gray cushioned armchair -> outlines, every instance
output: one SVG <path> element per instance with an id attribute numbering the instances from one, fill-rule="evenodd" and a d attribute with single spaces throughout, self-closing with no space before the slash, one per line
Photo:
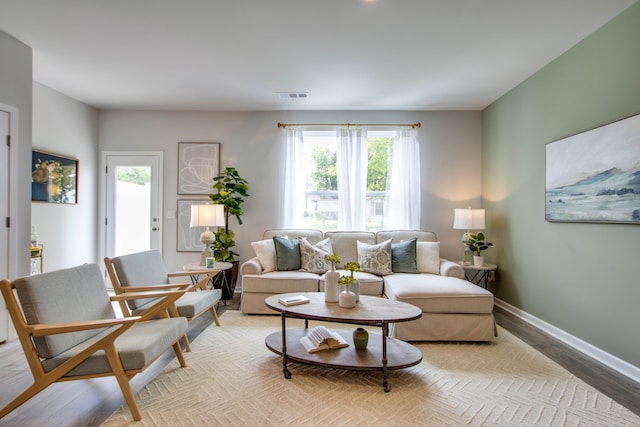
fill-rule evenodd
<path id="1" fill-rule="evenodd" d="M 175 302 L 175 306 L 170 307 L 171 315 L 184 317 L 190 320 L 210 310 L 216 325 L 220 326 L 215 305 L 220 301 L 222 293 L 220 289 L 208 289 L 207 284 L 219 271 L 215 270 L 167 272 L 161 253 L 156 249 L 111 258 L 107 257 L 104 260 L 107 271 L 116 294 L 153 290 L 172 289 L 177 287 L 189 290 Z M 153 303 L 153 299 L 129 299 L 121 302 L 121 308 L 124 313 L 135 315 L 149 305 Z M 171 279 L 182 277 L 188 279 L 192 276 L 198 276 L 199 280 L 195 284 L 185 283 L 171 283 Z M 186 352 L 191 350 L 186 335 L 184 340 Z"/>
<path id="2" fill-rule="evenodd" d="M 95 263 L 17 279 L 13 281 L 5 280 L 0 281 L 0 288 L 34 378 L 34 383 L 0 411 L 0 419 L 55 381 L 73 380 L 107 376 L 115 376 L 134 420 L 140 420 L 141 416 L 129 383 L 131 378 L 142 371 L 167 350 L 172 347 L 182 367 L 187 367 L 178 341 L 186 333 L 187 321 L 183 317 L 169 318 L 166 310 L 185 292 L 177 290 L 109 296 L 99 268 Z M 143 297 L 157 298 L 155 304 L 135 317 L 117 318 L 111 301 Z"/>

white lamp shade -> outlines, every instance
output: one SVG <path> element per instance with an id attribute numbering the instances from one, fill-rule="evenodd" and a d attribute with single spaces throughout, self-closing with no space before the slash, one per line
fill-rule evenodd
<path id="1" fill-rule="evenodd" d="M 485 229 L 485 209 L 454 209 L 454 222 L 453 229 L 474 230 L 480 230 Z"/>
<path id="2" fill-rule="evenodd" d="M 201 205 L 191 205 L 191 214 L 190 227 L 198 227 L 221 226 L 225 226 L 224 213 L 224 205 L 218 204 L 205 204 Z"/>

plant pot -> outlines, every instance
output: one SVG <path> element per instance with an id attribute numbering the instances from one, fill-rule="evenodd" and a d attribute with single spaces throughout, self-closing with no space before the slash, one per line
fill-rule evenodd
<path id="1" fill-rule="evenodd" d="M 484 257 L 482 256 L 475 256 L 475 254 L 473 258 L 474 260 L 474 266 L 477 267 L 483 267 L 484 265 Z"/>

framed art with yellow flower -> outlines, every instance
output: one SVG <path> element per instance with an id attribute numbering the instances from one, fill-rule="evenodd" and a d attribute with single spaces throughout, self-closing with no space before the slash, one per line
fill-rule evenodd
<path id="1" fill-rule="evenodd" d="M 32 201 L 66 204 L 77 204 L 78 166 L 78 159 L 40 151 L 33 150 L 32 153 L 31 173 Z"/>

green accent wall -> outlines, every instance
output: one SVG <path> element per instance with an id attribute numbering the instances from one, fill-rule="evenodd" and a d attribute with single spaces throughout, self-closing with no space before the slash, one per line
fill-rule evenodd
<path id="1" fill-rule="evenodd" d="M 495 294 L 498 298 L 631 364 L 640 368 L 640 226 L 625 224 L 553 223 L 545 222 L 545 144 L 640 113 L 640 3 L 636 3 L 488 107 L 483 111 L 482 184 L 483 206 L 487 211 L 487 234 L 497 247 L 487 252 L 488 261 L 499 265 Z"/>

